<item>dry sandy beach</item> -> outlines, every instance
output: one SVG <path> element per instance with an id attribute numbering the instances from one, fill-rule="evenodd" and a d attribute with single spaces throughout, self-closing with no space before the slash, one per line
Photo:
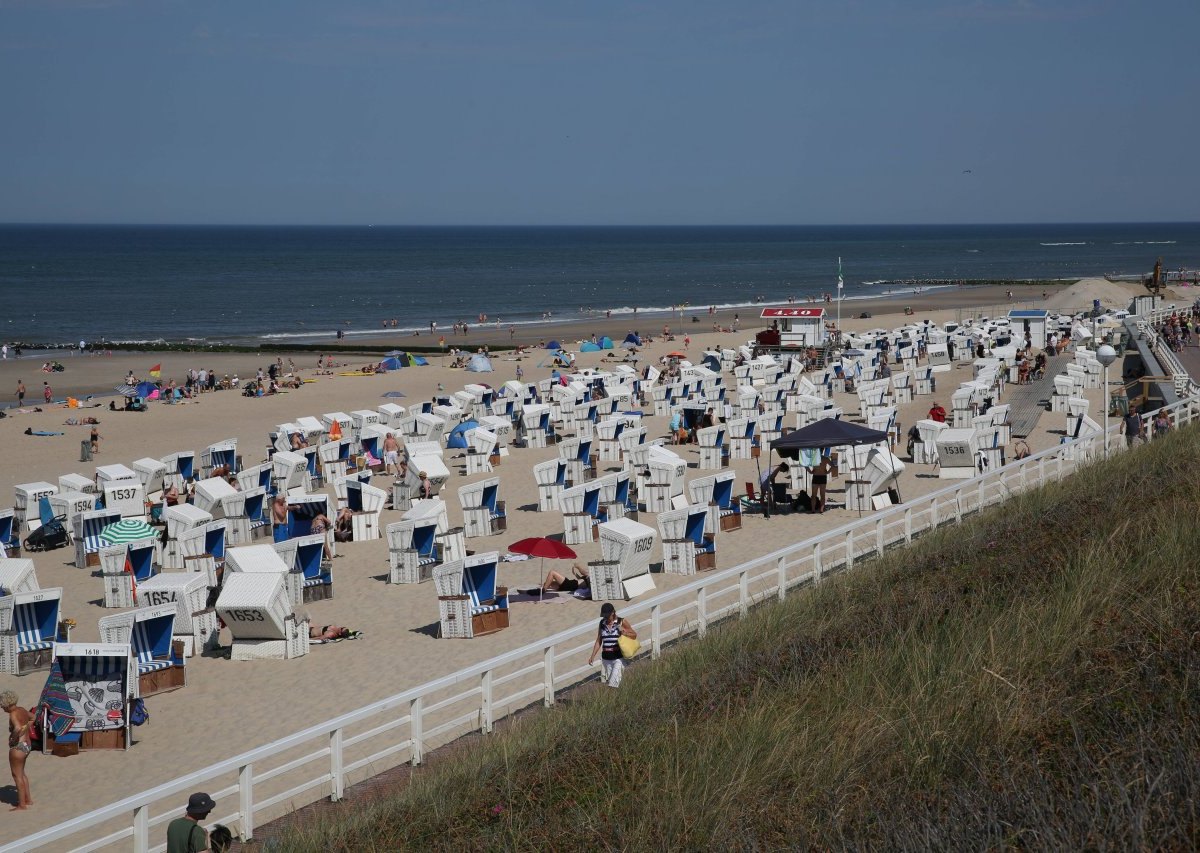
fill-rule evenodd
<path id="1" fill-rule="evenodd" d="M 334 566 L 335 598 L 306 606 L 315 626 L 335 622 L 366 632 L 361 640 L 311 648 L 309 655 L 294 661 L 237 662 L 212 658 L 189 659 L 187 688 L 148 699 L 152 723 L 135 730 L 136 744 L 127 751 L 97 751 L 63 759 L 33 754 L 28 766 L 36 806 L 23 813 L 6 814 L 0 829 L 0 844 L 171 779 L 564 628 L 594 620 L 599 606 L 590 602 L 511 605 L 511 627 L 482 641 L 434 639 L 438 610 L 433 584 L 394 586 L 386 584 L 387 546 L 382 540 L 343 544 Z M 431 397 L 441 382 L 449 392 L 479 378 L 493 385 L 514 378 L 519 363 L 528 383 L 548 377 L 551 368 L 535 368 L 544 350 L 519 361 L 507 353 L 494 358 L 495 373 L 485 377 L 438 365 L 366 377 L 315 376 L 316 353 L 292 356 L 304 376 L 317 380 L 295 391 L 257 400 L 222 391 L 179 405 L 152 404 L 149 413 L 108 412 L 107 408 L 76 412 L 57 407 L 0 420 L 0 494 L 11 494 L 15 484 L 56 478 L 72 471 L 91 477 L 96 466 L 205 447 L 215 441 L 236 436 L 245 465 L 265 460 L 269 430 L 298 416 L 377 407 L 386 391 L 404 391 L 408 405 Z M 28 362 L 0 362 L 0 398 L 11 400 L 18 377 L 29 387 L 29 400 L 40 400 L 42 379 L 50 381 L 57 396 L 84 394 L 119 384 L 129 369 L 143 377 L 150 366 L 161 361 L 164 376 L 180 380 L 188 366 L 248 377 L 276 354 L 136 354 L 65 358 L 67 373 L 44 375 Z M 1008 308 L 1002 288 L 940 291 L 844 308 L 844 328 L 890 328 L 927 318 L 939 323 L 966 312 Z M 552 448 L 514 450 L 497 469 L 510 516 L 507 533 L 468 542 L 475 551 L 500 550 L 521 537 L 562 534 L 562 515 L 529 510 L 538 500 L 530 466 L 557 454 Z M 844 509 L 823 515 L 746 516 L 742 531 L 720 534 L 717 567 L 723 569 L 847 521 Z M 64 587 L 64 614 L 78 621 L 74 640 L 98 640 L 97 619 L 113 612 L 103 609 L 100 579 L 72 565 L 73 548 L 34 555 L 40 585 Z M 1048 297 L 1018 292 L 1016 301 L 1058 310 L 1090 308 L 1092 297 L 1123 308 L 1140 288 L 1091 280 L 1055 291 Z M 710 319 L 705 308 L 687 312 L 682 331 L 692 335 L 687 352 L 697 361 L 703 350 L 744 343 L 758 325 L 758 309 L 740 311 L 739 333 L 711 332 L 712 322 L 728 326 L 733 312 Z M 543 330 L 522 330 L 517 342 L 533 343 L 544 334 L 568 342 L 597 332 L 621 340 L 631 320 L 597 320 Z M 101 452 L 92 463 L 79 463 L 79 444 L 90 428 L 63 425 L 66 418 L 83 414 L 100 418 Z M 678 328 L 678 318 L 638 319 L 639 331 L 657 337 L 642 353 L 643 365 L 682 345 L 682 336 L 667 342 L 658 336 L 664 321 Z M 908 499 L 948 484 L 930 475 L 931 466 L 907 465 L 901 492 Z M 535 586 L 541 580 L 537 561 L 500 564 L 502 582 L 511 588 Z M 0 677 L 0 689 L 14 689 L 26 708 L 37 701 L 45 673 Z M 1066 417 L 1046 412 L 1029 442 L 1035 452 L 1057 443 Z M 456 473 L 444 491 L 452 526 L 462 522 L 456 491 L 468 478 Z M 918 397 L 898 413 L 904 429 L 926 414 L 934 398 Z M 958 382 L 971 378 L 969 368 L 939 376 L 939 393 L 945 405 Z M 753 459 L 736 463 L 737 483 L 757 480 Z M 666 435 L 666 418 L 647 418 L 648 438 Z M 686 582 L 687 578 L 656 574 L 659 592 Z M 603 352 L 579 354 L 577 367 L 599 366 Z M 577 547 L 581 561 L 600 559 L 598 545 Z M 60 437 L 24 436 L 25 428 L 64 432 Z M 846 394 L 839 401 L 855 419 L 858 405 Z M 677 449 L 694 464 L 698 454 L 694 446 Z M 1092 412 L 1100 412 L 1100 391 L 1091 391 Z M 1190 305 L 1190 294 L 1181 290 L 1171 301 Z M 486 337 L 473 330 L 466 341 L 478 346 Z M 401 514 L 386 510 L 381 523 L 396 521 Z M 356 367 L 368 358 L 338 358 Z M 865 309 L 874 313 L 870 319 L 850 318 Z M 455 472 L 454 451 L 447 451 L 447 465 Z M 507 328 L 487 337 L 506 341 Z M 446 337 L 448 346 L 462 345 L 462 338 Z M 842 487 L 834 484 L 830 493 L 836 502 Z M 902 314 L 905 305 L 914 307 L 915 317 Z M 654 516 L 643 513 L 642 521 L 654 526 Z"/>

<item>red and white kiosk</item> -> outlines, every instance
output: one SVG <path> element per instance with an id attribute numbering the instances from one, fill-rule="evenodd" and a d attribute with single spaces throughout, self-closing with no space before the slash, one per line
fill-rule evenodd
<path id="1" fill-rule="evenodd" d="M 770 321 L 770 327 L 758 333 L 755 342 L 762 347 L 803 347 L 823 345 L 828 339 L 825 323 L 825 309 L 821 307 L 770 307 L 762 309 L 760 316 L 764 321 Z"/>

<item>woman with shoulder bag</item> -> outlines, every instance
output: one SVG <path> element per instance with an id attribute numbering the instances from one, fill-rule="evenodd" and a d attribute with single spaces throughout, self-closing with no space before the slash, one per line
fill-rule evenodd
<path id="1" fill-rule="evenodd" d="M 587 664 L 591 666 L 597 655 L 601 655 L 603 672 L 602 677 L 611 688 L 620 687 L 624 665 L 623 654 L 620 641 L 623 637 L 636 641 L 637 633 L 627 620 L 619 617 L 613 604 L 606 602 L 601 606 L 601 617 L 596 640 Z"/>

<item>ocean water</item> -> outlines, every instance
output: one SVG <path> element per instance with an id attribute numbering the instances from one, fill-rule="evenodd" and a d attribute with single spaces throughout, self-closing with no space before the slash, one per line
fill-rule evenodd
<path id="1" fill-rule="evenodd" d="M 905 279 L 1064 278 L 1149 271 L 1159 255 L 1169 269 L 1200 267 L 1200 223 L 978 226 L 756 227 L 527 227 L 520 228 L 0 226 L 0 340 L 32 342 L 191 340 L 234 342 L 328 341 L 339 328 L 349 336 L 380 333 L 382 323 L 396 317 L 398 331 L 427 330 L 433 320 L 443 329 L 460 320 L 474 325 L 481 312 L 506 324 L 578 319 L 588 315 L 648 313 L 687 303 L 698 310 L 777 302 L 835 291 L 838 257 L 842 257 L 846 299 L 861 300 L 911 288 Z"/>

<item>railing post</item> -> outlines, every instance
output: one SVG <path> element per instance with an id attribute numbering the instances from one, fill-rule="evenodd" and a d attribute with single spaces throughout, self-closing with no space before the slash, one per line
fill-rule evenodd
<path id="1" fill-rule="evenodd" d="M 706 600 L 707 596 L 705 587 L 701 587 L 697 593 L 697 607 L 698 635 L 703 638 L 707 632 L 707 604 Z"/>
<path id="2" fill-rule="evenodd" d="M 544 704 L 546 708 L 555 705 L 554 666 L 553 646 L 549 646 L 544 649 L 543 655 L 544 685 Z"/>
<path id="3" fill-rule="evenodd" d="M 652 644 L 651 655 L 652 659 L 658 659 L 661 655 L 661 610 L 660 605 L 652 605 L 651 612 L 651 626 Z"/>
<path id="4" fill-rule="evenodd" d="M 821 581 L 823 572 L 821 557 L 822 546 L 820 542 L 816 542 L 813 547 L 813 557 L 814 583 L 818 583 Z"/>
<path id="5" fill-rule="evenodd" d="M 786 598 L 787 584 L 786 557 L 780 557 L 777 562 L 777 574 L 779 587 L 778 592 L 778 597 L 781 602 Z"/>
<path id="6" fill-rule="evenodd" d="M 938 509 L 938 505 L 936 497 L 930 499 L 930 517 L 929 530 L 932 531 L 937 529 L 939 522 Z"/>
<path id="7" fill-rule="evenodd" d="M 982 511 L 986 504 L 986 489 L 987 479 L 985 477 L 980 479 L 978 486 L 977 505 L 977 510 Z"/>
<path id="8" fill-rule="evenodd" d="M 483 734 L 491 733 L 492 729 L 492 672 L 490 669 L 485 671 L 481 675 L 481 730 Z"/>
<path id="9" fill-rule="evenodd" d="M 134 853 L 148 853 L 150 848 L 149 841 L 149 804 L 145 804 L 135 807 L 133 817 L 133 847 Z"/>
<path id="10" fill-rule="evenodd" d="M 882 518 L 876 519 L 876 543 L 877 555 L 882 556 L 884 552 L 884 523 Z"/>
<path id="11" fill-rule="evenodd" d="M 904 511 L 904 532 L 906 544 L 911 543 L 913 538 L 912 521 L 912 511 L 910 507 L 906 507 Z"/>
<path id="12" fill-rule="evenodd" d="M 418 697 L 410 701 L 411 762 L 414 766 L 421 764 L 423 759 L 423 697 Z"/>
<path id="13" fill-rule="evenodd" d="M 344 782 L 342 740 L 342 728 L 336 728 L 330 734 L 331 780 L 331 800 L 335 802 L 341 800 L 344 795 Z"/>
<path id="14" fill-rule="evenodd" d="M 852 568 L 854 563 L 853 528 L 847 530 L 845 542 L 845 563 L 844 568 L 848 570 Z"/>
<path id="15" fill-rule="evenodd" d="M 740 616 L 744 618 L 748 612 L 749 601 L 748 588 L 748 571 L 743 571 L 739 573 L 739 602 Z"/>
<path id="16" fill-rule="evenodd" d="M 962 487 L 957 487 L 954 494 L 955 510 L 955 519 L 956 523 L 961 523 L 962 519 L 962 505 L 961 503 Z"/>
<path id="17" fill-rule="evenodd" d="M 240 814 L 243 840 L 249 840 L 253 838 L 254 830 L 253 764 L 247 764 L 240 768 L 238 776 L 239 800 L 239 810 Z"/>

